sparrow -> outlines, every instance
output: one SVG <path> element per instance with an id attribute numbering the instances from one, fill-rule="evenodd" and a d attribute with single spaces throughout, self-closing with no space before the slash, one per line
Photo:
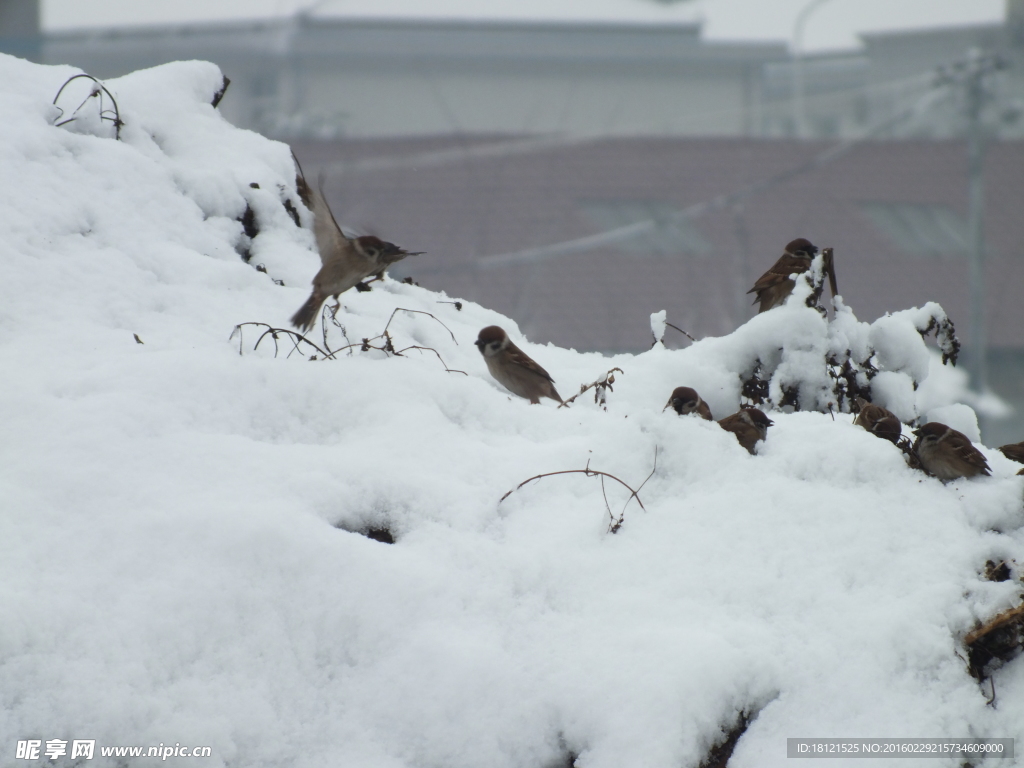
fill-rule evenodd
<path id="1" fill-rule="evenodd" d="M 562 403 L 562 399 L 557 392 L 551 375 L 514 344 L 503 329 L 497 326 L 488 326 L 481 330 L 475 343 L 483 356 L 491 375 L 502 385 L 514 394 L 529 400 L 531 404 L 538 404 L 541 397 L 547 397 Z"/>
<path id="2" fill-rule="evenodd" d="M 767 430 L 774 423 L 760 410 L 756 408 L 744 408 L 739 411 L 718 421 L 718 423 L 722 428 L 735 434 L 738 442 L 752 454 L 754 454 L 754 447 L 759 440 L 766 440 Z"/>
<path id="3" fill-rule="evenodd" d="M 913 431 L 917 438 L 913 447 L 924 469 L 944 482 L 962 477 L 972 477 L 978 475 L 990 475 L 990 469 L 983 454 L 975 448 L 966 435 L 944 424 L 937 422 L 931 422 Z"/>
<path id="4" fill-rule="evenodd" d="M 1004 454 L 1004 456 L 1013 461 L 1024 464 L 1024 442 L 1016 444 L 1009 444 L 999 447 L 998 450 Z M 1016 474 L 1024 476 L 1024 468 Z"/>
<path id="5" fill-rule="evenodd" d="M 695 413 L 705 420 L 713 420 L 709 406 L 703 401 L 695 390 L 689 387 L 677 387 L 673 391 L 668 402 L 663 409 L 663 411 L 670 406 L 680 415 L 685 415 Z"/>
<path id="6" fill-rule="evenodd" d="M 1005 457 L 1013 461 L 1024 464 L 1024 442 L 1020 443 L 1003 445 L 997 449 L 1003 453 Z"/>
<path id="7" fill-rule="evenodd" d="M 746 293 L 756 293 L 754 303 L 761 303 L 758 312 L 762 313 L 784 302 L 795 288 L 795 282 L 789 276 L 794 273 L 804 273 L 810 268 L 813 258 L 818 252 L 818 248 L 804 238 L 799 238 L 786 245 L 784 253 L 774 265 L 756 281 L 752 289 Z"/>
<path id="8" fill-rule="evenodd" d="M 876 436 L 897 443 L 902 434 L 902 423 L 893 413 L 881 406 L 870 403 L 863 398 L 859 397 L 855 400 L 860 408 L 854 424 L 862 427 Z"/>
<path id="9" fill-rule="evenodd" d="M 406 257 L 421 254 L 407 251 L 393 244 L 371 235 L 350 238 L 346 237 L 337 223 L 320 189 L 313 189 L 306 182 L 296 159 L 296 187 L 301 199 L 314 215 L 313 231 L 322 266 L 312 280 L 313 290 L 309 298 L 290 320 L 292 324 L 304 332 L 309 331 L 314 325 L 321 306 L 330 295 L 337 301 L 339 295 L 370 277 L 381 278 L 388 267 Z"/>

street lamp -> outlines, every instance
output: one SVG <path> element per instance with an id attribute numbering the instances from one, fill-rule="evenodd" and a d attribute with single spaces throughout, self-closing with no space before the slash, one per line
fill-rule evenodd
<path id="1" fill-rule="evenodd" d="M 798 14 L 794 23 L 793 34 L 793 111 L 796 124 L 796 133 L 798 138 L 807 138 L 808 132 L 806 123 L 805 104 L 805 88 L 802 49 L 802 39 L 805 26 L 811 14 L 829 0 L 810 0 Z"/>

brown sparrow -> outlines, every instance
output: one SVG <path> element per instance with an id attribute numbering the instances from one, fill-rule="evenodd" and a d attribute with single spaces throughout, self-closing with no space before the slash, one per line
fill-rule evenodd
<path id="1" fill-rule="evenodd" d="M 774 423 L 760 410 L 756 408 L 742 408 L 741 410 L 718 421 L 718 423 L 722 428 L 735 434 L 738 442 L 752 454 L 754 454 L 754 447 L 759 440 L 766 440 L 767 430 Z"/>
<path id="2" fill-rule="evenodd" d="M 976 449 L 966 435 L 939 422 L 931 422 L 914 431 L 917 438 L 913 447 L 924 469 L 931 474 L 944 481 L 979 475 L 990 475 L 990 470 L 984 455 Z"/>
<path id="3" fill-rule="evenodd" d="M 559 402 L 563 402 L 556 390 L 551 376 L 540 366 L 513 343 L 502 328 L 495 326 L 489 326 L 481 330 L 475 343 L 483 356 L 491 375 L 502 385 L 513 393 L 529 400 L 531 404 L 538 404 L 541 397 L 547 397 Z"/>
<path id="4" fill-rule="evenodd" d="M 754 304 L 760 302 L 759 314 L 785 302 L 795 286 L 795 282 L 789 276 L 794 273 L 804 273 L 810 268 L 813 258 L 818 252 L 818 248 L 804 238 L 799 238 L 786 245 L 784 253 L 773 266 L 756 281 L 752 289 L 746 293 L 756 293 Z"/>
<path id="5" fill-rule="evenodd" d="M 1024 442 L 1016 444 L 1009 444 L 999 447 L 999 451 L 1003 453 L 1007 458 L 1013 461 L 1024 464 Z M 1024 475 L 1024 468 L 1017 473 L 1019 475 Z"/>
<path id="6" fill-rule="evenodd" d="M 703 401 L 695 390 L 689 387 L 677 387 L 673 391 L 668 402 L 663 410 L 670 406 L 680 415 L 695 413 L 705 420 L 713 420 L 709 406 Z"/>
<path id="7" fill-rule="evenodd" d="M 902 423 L 893 413 L 883 407 L 870 403 L 863 398 L 858 397 L 856 401 L 859 407 L 859 412 L 854 422 L 876 436 L 897 443 L 902 434 Z"/>
<path id="8" fill-rule="evenodd" d="M 337 301 L 339 295 L 372 276 L 380 278 L 389 266 L 407 256 L 421 254 L 408 252 L 393 244 L 371 235 L 351 239 L 345 236 L 335 219 L 321 191 L 310 187 L 303 177 L 296 159 L 297 173 L 296 183 L 300 197 L 314 215 L 314 235 L 322 266 L 313 279 L 313 290 L 309 298 L 291 319 L 291 323 L 305 332 L 313 327 L 322 304 L 330 295 Z"/>
<path id="9" fill-rule="evenodd" d="M 1003 453 L 1005 457 L 1013 461 L 1024 464 L 1024 442 L 1020 443 L 1003 445 L 997 449 Z"/>

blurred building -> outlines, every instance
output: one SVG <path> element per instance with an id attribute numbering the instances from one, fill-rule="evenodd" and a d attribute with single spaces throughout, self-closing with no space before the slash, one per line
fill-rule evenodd
<path id="1" fill-rule="evenodd" d="M 794 85 L 797 65 L 803 70 L 806 137 L 854 137 L 930 91 L 936 67 L 950 64 L 973 48 L 999 52 L 1009 64 L 1023 64 L 1021 34 L 1024 0 L 1007 0 L 1008 23 L 862 36 L 861 51 L 792 58 L 784 43 L 725 43 L 703 40 L 699 23 L 674 25 L 476 21 L 407 21 L 399 19 L 356 19 L 311 13 L 261 21 L 82 30 L 46 34 L 41 43 L 45 62 L 73 64 L 102 79 L 173 60 L 202 59 L 217 62 L 233 84 L 223 112 L 236 124 L 283 138 L 322 138 L 504 133 L 586 136 L 607 135 L 787 137 L 797 136 Z M 1000 75 L 996 85 L 1003 110 L 992 118 L 992 130 L 999 136 L 1024 136 L 1024 125 L 1014 117 L 1024 106 L 1024 66 L 1015 66 Z M 920 135 L 947 137 L 960 132 L 959 107 L 953 103 L 918 130 Z M 0 8 L 31 7 L 31 0 L 0 0 Z"/>
<path id="2" fill-rule="evenodd" d="M 37 62 L 41 60 L 41 38 L 39 7 L 38 0 L 0 0 L 0 52 L 6 53 Z"/>
<path id="3" fill-rule="evenodd" d="M 784 44 L 710 44 L 701 39 L 699 25 L 647 26 L 637 25 L 344 19 L 303 15 L 260 22 L 58 33 L 45 38 L 46 61 L 74 63 L 103 78 L 170 60 L 193 57 L 217 62 L 232 81 L 232 99 L 224 105 L 226 116 L 241 125 L 279 136 L 395 136 L 501 132 L 582 134 L 757 135 L 761 121 L 763 65 L 787 58 Z"/>

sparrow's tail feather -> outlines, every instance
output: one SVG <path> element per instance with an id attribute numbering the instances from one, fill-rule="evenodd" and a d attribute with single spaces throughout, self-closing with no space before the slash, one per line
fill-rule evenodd
<path id="1" fill-rule="evenodd" d="M 307 300 L 291 319 L 291 324 L 304 332 L 308 332 L 316 322 L 316 317 L 325 298 L 321 296 L 315 289 Z"/>

